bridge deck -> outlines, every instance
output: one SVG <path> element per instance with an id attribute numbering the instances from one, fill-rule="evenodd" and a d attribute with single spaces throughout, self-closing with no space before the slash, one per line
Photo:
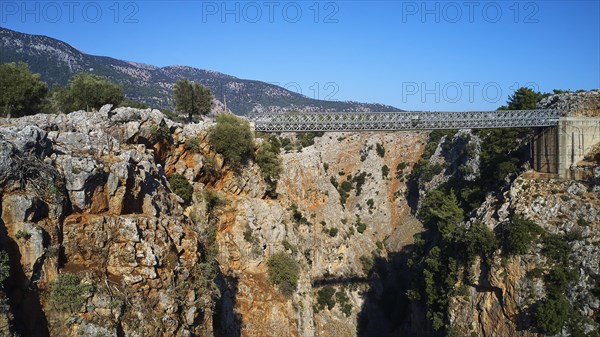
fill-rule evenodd
<path id="1" fill-rule="evenodd" d="M 364 112 L 304 113 L 300 112 L 276 114 L 252 114 L 248 117 L 255 123 L 255 130 L 263 132 L 294 132 L 327 131 L 339 132 L 348 131 L 386 131 L 409 130 L 453 129 L 470 128 L 500 128 L 523 127 L 539 127 L 556 126 L 563 113 L 558 110 L 499 110 L 497 111 L 444 112 Z"/>

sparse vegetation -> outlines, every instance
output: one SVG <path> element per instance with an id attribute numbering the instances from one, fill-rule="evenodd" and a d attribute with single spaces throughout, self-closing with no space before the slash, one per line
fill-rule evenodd
<path id="1" fill-rule="evenodd" d="M 19 229 L 15 234 L 15 238 L 18 239 L 22 239 L 27 240 L 31 238 L 31 233 L 28 232 L 28 231 L 21 229 Z"/>
<path id="2" fill-rule="evenodd" d="M 290 241 L 285 240 L 281 242 L 283 243 L 282 244 L 284 248 L 284 249 L 289 250 L 292 254 L 296 255 L 298 251 L 297 246 L 294 245 L 289 242 Z"/>
<path id="3" fill-rule="evenodd" d="M 280 156 L 279 157 L 280 151 L 279 143 L 275 137 L 270 137 L 270 141 L 264 142 L 260 145 L 256 153 L 255 158 L 256 162 L 260 168 L 264 178 L 268 182 L 274 182 L 278 179 L 280 174 L 282 170 L 282 160 Z"/>
<path id="4" fill-rule="evenodd" d="M 385 155 L 385 149 L 383 145 L 384 144 L 377 143 L 376 146 L 376 151 L 379 157 L 383 158 Z"/>
<path id="5" fill-rule="evenodd" d="M 200 139 L 199 141 L 198 137 L 192 137 L 188 139 L 187 139 L 185 143 L 185 147 L 186 149 L 195 153 L 201 152 L 200 151 Z"/>
<path id="6" fill-rule="evenodd" d="M 536 224 L 530 220 L 526 220 L 520 217 L 514 217 L 506 228 L 506 237 L 505 246 L 507 254 L 512 255 L 522 255 L 527 253 L 533 240 L 542 233 L 542 229 Z"/>
<path id="7" fill-rule="evenodd" d="M 9 257 L 5 250 L 1 250 L 0 253 L 0 288 L 4 287 L 3 286 L 3 283 L 7 280 L 10 275 L 10 270 Z"/>
<path id="8" fill-rule="evenodd" d="M 318 137 L 322 137 L 324 134 L 324 132 L 303 132 L 305 133 L 298 134 L 297 138 L 300 145 L 303 148 L 314 145 L 314 138 Z"/>
<path id="9" fill-rule="evenodd" d="M 374 255 L 361 255 L 360 260 L 362 265 L 362 269 L 365 274 L 368 275 L 371 273 L 375 265 L 375 260 L 373 256 Z"/>
<path id="10" fill-rule="evenodd" d="M 271 256 L 267 262 L 269 279 L 272 281 L 285 296 L 291 296 L 296 289 L 299 276 L 299 267 L 296 261 L 288 253 L 280 252 Z"/>
<path id="11" fill-rule="evenodd" d="M 169 183 L 173 192 L 183 199 L 184 205 L 188 205 L 192 202 L 193 189 L 192 185 L 188 181 L 183 175 L 179 174 L 173 174 L 168 177 Z"/>
<path id="12" fill-rule="evenodd" d="M 335 292 L 336 294 L 335 290 L 332 286 L 328 285 L 327 285 L 318 290 L 317 295 L 317 305 L 319 309 L 319 310 L 323 310 L 326 306 L 330 311 L 334 307 L 336 303 L 334 298 Z"/>
<path id="13" fill-rule="evenodd" d="M 221 196 L 218 191 L 216 191 L 208 189 L 204 189 L 203 192 L 203 197 L 206 203 L 207 211 L 209 213 L 216 208 L 221 207 L 219 206 L 224 206 L 226 202 Z"/>
<path id="14" fill-rule="evenodd" d="M 336 292 L 335 296 L 336 302 L 340 305 L 340 309 L 345 316 L 348 317 L 351 315 L 352 309 L 353 308 L 351 303 L 349 303 L 349 298 L 345 291 L 341 289 Z"/>
<path id="15" fill-rule="evenodd" d="M 150 140 L 154 142 L 161 142 L 165 143 L 169 141 L 171 138 L 170 128 L 164 122 L 159 125 L 155 124 L 154 124 L 150 126 Z"/>
<path id="16" fill-rule="evenodd" d="M 385 166 L 382 166 L 381 170 L 382 174 L 382 179 L 387 179 L 389 172 L 389 167 L 387 165 L 383 165 Z"/>
<path id="17" fill-rule="evenodd" d="M 216 117 L 216 124 L 209 130 L 209 141 L 211 145 L 216 151 L 224 156 L 226 162 L 234 168 L 237 169 L 243 164 L 245 160 L 250 159 L 254 153 L 254 144 L 253 135 L 249 123 L 235 116 L 227 114 L 221 114 Z"/>
<path id="18" fill-rule="evenodd" d="M 49 303 L 52 308 L 59 311 L 69 312 L 73 313 L 79 310 L 85 302 L 89 293 L 93 291 L 93 285 L 82 283 L 80 278 L 76 275 L 69 273 L 62 273 L 49 285 Z"/>

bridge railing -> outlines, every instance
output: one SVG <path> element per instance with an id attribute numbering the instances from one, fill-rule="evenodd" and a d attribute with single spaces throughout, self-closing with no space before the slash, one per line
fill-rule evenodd
<path id="1" fill-rule="evenodd" d="M 500 128 L 523 127 L 537 127 L 556 126 L 563 113 L 558 110 L 500 110 L 496 111 L 442 112 L 336 112 L 331 113 L 321 112 L 299 112 L 275 114 L 269 113 L 257 113 L 247 116 L 254 122 L 256 131 L 267 132 L 349 131 L 386 131 L 409 130 L 455 129 L 468 128 Z"/>

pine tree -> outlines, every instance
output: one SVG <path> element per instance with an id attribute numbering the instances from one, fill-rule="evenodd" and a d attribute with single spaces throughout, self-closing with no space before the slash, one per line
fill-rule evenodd
<path id="1" fill-rule="evenodd" d="M 179 79 L 174 86 L 174 91 L 175 109 L 180 112 L 187 113 L 191 123 L 193 115 L 198 114 L 206 115 L 210 112 L 212 103 L 212 95 L 209 89 L 201 84 L 190 81 L 186 79 Z"/>

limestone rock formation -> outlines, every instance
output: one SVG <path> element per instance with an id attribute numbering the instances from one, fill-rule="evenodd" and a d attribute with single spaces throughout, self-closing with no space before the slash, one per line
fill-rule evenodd
<path id="1" fill-rule="evenodd" d="M 427 233 L 415 215 L 422 198 L 457 175 L 470 182 L 480 179 L 482 137 L 466 129 L 446 134 L 428 148 L 429 132 L 365 133 L 325 133 L 304 144 L 294 134 L 282 134 L 282 171 L 274 187 L 264 179 L 259 166 L 251 160 L 239 170 L 232 169 L 222 155 L 214 152 L 207 137 L 213 119 L 184 125 L 169 120 L 159 110 L 103 107 L 98 113 L 79 111 L 64 115 L 36 115 L 1 122 L 0 129 L 0 245 L 9 254 L 10 276 L 0 294 L 0 330 L 4 335 L 59 336 L 340 336 L 403 335 L 426 336 L 435 333 L 425 313 L 425 303 L 406 296 L 414 275 L 407 266 L 416 246 L 414 234 Z M 600 167 L 590 181 L 543 180 L 522 175 L 486 196 L 482 205 L 469 214 L 468 227 L 478 220 L 500 233 L 516 213 L 535 222 L 547 233 L 562 233 L 570 238 L 570 261 L 578 266 L 579 277 L 565 296 L 585 320 L 585 334 L 597 328 L 600 230 Z M 450 298 L 447 317 L 459 334 L 483 336 L 536 336 L 530 309 L 546 296 L 545 284 L 539 275 L 550 271 L 542 244 L 536 244 L 526 255 L 506 257 L 498 249 L 490 266 L 477 258 L 470 266 L 472 278 L 468 282 L 456 281 L 461 295 Z M 297 286 L 287 297 L 269 279 L 268 258 L 283 251 L 299 266 Z M 194 190 L 189 205 L 173 192 L 168 176 L 180 173 Z M 57 304 L 57 288 L 68 274 L 76 276 L 69 302 Z M 425 154 L 432 170 L 426 180 L 410 175 Z M 569 100 L 548 98 L 547 105 Z"/>

